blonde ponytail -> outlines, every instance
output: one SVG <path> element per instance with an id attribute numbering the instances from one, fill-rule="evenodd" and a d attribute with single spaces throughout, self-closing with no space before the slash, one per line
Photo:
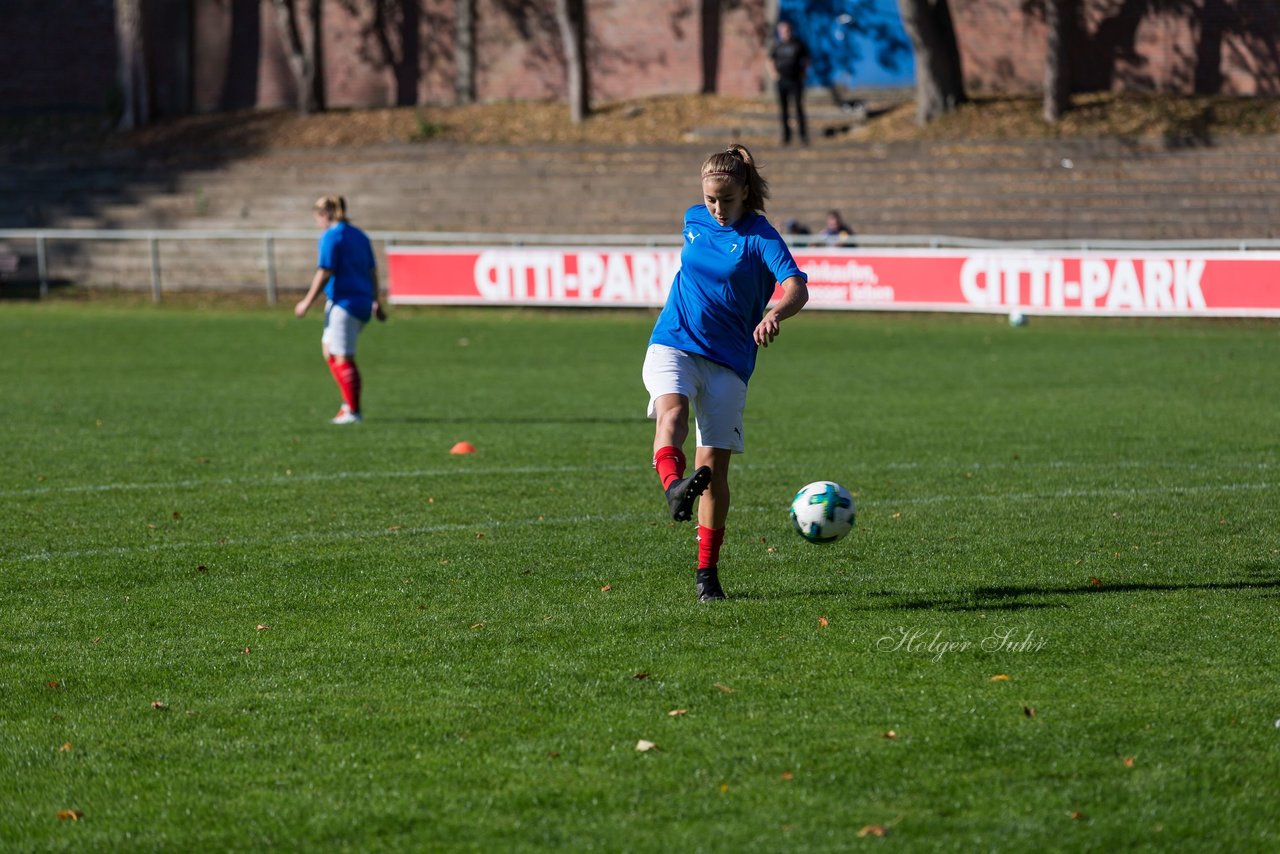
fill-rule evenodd
<path id="1" fill-rule="evenodd" d="M 749 210 L 764 212 L 766 200 L 769 194 L 767 182 L 760 173 L 750 152 L 745 146 L 735 143 L 722 152 L 717 152 L 707 157 L 702 166 L 701 178 L 716 178 L 739 183 L 748 188 L 744 206 Z"/>

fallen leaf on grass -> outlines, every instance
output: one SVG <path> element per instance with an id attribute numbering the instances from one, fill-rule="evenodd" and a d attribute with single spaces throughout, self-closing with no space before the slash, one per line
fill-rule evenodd
<path id="1" fill-rule="evenodd" d="M 641 671 L 633 674 L 633 679 L 638 680 L 644 680 L 649 678 L 651 674 L 646 671 Z"/>
<path id="2" fill-rule="evenodd" d="M 173 520 L 180 520 L 181 518 L 181 513 L 178 511 L 173 511 L 172 516 Z"/>
<path id="3" fill-rule="evenodd" d="M 729 790 L 729 783 L 720 783 L 719 790 L 722 795 L 726 794 Z"/>
<path id="4" fill-rule="evenodd" d="M 612 588 L 610 584 L 606 584 L 600 588 L 601 592 L 609 592 Z"/>
<path id="5" fill-rule="evenodd" d="M 1090 576 L 1090 582 L 1091 586 L 1097 587 L 1102 585 L 1102 580 L 1095 576 Z"/>
<path id="6" fill-rule="evenodd" d="M 477 532 L 476 534 L 476 538 L 477 540 L 484 539 L 486 535 L 482 532 Z"/>
<path id="7" fill-rule="evenodd" d="M 1135 760 L 1133 756 L 1128 756 L 1123 759 L 1123 763 L 1125 767 L 1129 768 L 1133 768 L 1135 764 Z"/>
<path id="8" fill-rule="evenodd" d="M 794 773 L 790 771 L 785 771 L 780 774 L 780 779 L 784 781 L 790 781 L 794 780 Z"/>
<path id="9" fill-rule="evenodd" d="M 241 654 L 243 655 L 247 655 L 251 654 L 251 647 L 247 646 L 243 649 L 243 650 Z"/>
<path id="10" fill-rule="evenodd" d="M 688 709 L 673 709 L 667 712 L 668 716 L 677 717 L 685 715 L 688 713 Z"/>
<path id="11" fill-rule="evenodd" d="M 1036 715 L 1036 711 L 1033 707 L 1025 706 L 1024 705 L 1023 710 L 1024 715 L 1029 718 L 1034 718 Z"/>
<path id="12" fill-rule="evenodd" d="M 641 738 L 636 744 L 635 749 L 638 752 L 647 752 L 659 749 L 656 743 Z"/>
<path id="13" fill-rule="evenodd" d="M 270 630 L 272 627 L 266 624 L 258 624 L 254 627 L 256 631 L 263 631 Z"/>
<path id="14" fill-rule="evenodd" d="M 885 826 L 876 824 L 866 825 L 857 832 L 858 838 L 864 838 L 869 836 L 878 837 L 883 837 L 888 834 L 888 830 Z"/>
<path id="15" fill-rule="evenodd" d="M 996 674 L 991 677 L 989 681 L 1009 681 L 1010 677 L 1006 674 Z"/>
<path id="16" fill-rule="evenodd" d="M 470 625 L 470 629 L 477 630 L 483 628 L 485 624 L 483 621 Z"/>
<path id="17" fill-rule="evenodd" d="M 61 687 L 61 683 L 55 680 L 50 680 L 52 681 L 47 682 L 47 687 L 51 689 L 57 689 Z"/>
<path id="18" fill-rule="evenodd" d="M 714 687 L 723 693 L 728 694 L 733 693 L 733 689 L 726 685 L 719 683 L 714 683 Z"/>
<path id="19" fill-rule="evenodd" d="M 151 703 L 151 707 L 156 710 L 167 710 L 168 708 L 167 704 L 161 701 L 156 700 Z"/>
<path id="20" fill-rule="evenodd" d="M 1070 813 L 1071 820 L 1079 821 L 1087 818 L 1086 814 L 1080 811 L 1074 811 Z"/>
<path id="21" fill-rule="evenodd" d="M 898 738 L 896 731 L 892 730 L 888 730 L 881 735 L 884 739 L 894 740 Z"/>
<path id="22" fill-rule="evenodd" d="M 820 616 L 818 620 L 818 626 L 821 628 L 825 628 L 829 626 L 829 619 L 825 616 Z"/>
<path id="23" fill-rule="evenodd" d="M 59 748 L 59 752 L 70 752 L 74 750 L 74 746 L 71 742 L 66 742 Z"/>
<path id="24" fill-rule="evenodd" d="M 57 811 L 56 815 L 59 820 L 66 821 L 78 821 L 82 818 L 84 814 L 82 811 L 74 809 L 65 809 Z"/>

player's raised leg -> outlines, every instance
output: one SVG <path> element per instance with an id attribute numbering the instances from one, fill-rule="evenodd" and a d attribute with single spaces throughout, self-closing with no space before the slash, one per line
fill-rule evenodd
<path id="1" fill-rule="evenodd" d="M 685 521 L 691 518 L 693 502 L 706 489 L 711 477 L 710 470 L 701 465 L 688 477 L 684 476 L 687 460 L 682 448 L 689 431 L 689 400 L 685 395 L 670 393 L 660 395 L 654 400 L 655 432 L 653 462 L 668 500 L 672 518 L 677 521 Z"/>

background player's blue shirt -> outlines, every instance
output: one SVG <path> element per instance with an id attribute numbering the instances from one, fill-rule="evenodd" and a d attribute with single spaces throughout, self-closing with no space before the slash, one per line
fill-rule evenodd
<path id="1" fill-rule="evenodd" d="M 326 296 L 333 303 L 340 306 L 362 321 L 368 322 L 372 314 L 372 307 L 376 294 L 371 274 L 376 262 L 371 243 L 361 229 L 340 220 L 328 228 L 320 237 L 318 267 L 330 271 L 331 276 L 325 287 Z"/>
<path id="2" fill-rule="evenodd" d="M 776 283 L 796 275 L 808 280 L 796 264 L 785 241 L 763 215 L 751 211 L 732 224 L 721 227 L 703 205 L 692 206 L 685 214 L 681 265 L 649 341 L 653 344 L 660 344 L 705 357 L 734 371 L 747 383 L 754 369 L 757 349 L 752 333 L 762 318 Z"/>

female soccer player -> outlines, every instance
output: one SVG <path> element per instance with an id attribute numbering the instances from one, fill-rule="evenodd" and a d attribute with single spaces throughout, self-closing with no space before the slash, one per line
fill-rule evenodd
<path id="1" fill-rule="evenodd" d="M 649 396 L 649 417 L 656 420 L 653 463 L 665 491 L 673 520 L 688 520 L 698 495 L 698 561 L 694 585 L 700 602 L 726 598 L 718 578 L 718 562 L 730 501 L 728 474 L 731 455 L 745 450 L 742 419 L 748 382 L 755 366 L 757 347 L 766 347 L 779 335 L 781 322 L 797 313 L 808 300 L 807 276 L 798 268 L 784 240 L 762 214 L 769 189 L 745 146 L 734 145 L 707 158 L 700 169 L 703 203 L 687 209 L 684 221 L 681 265 L 651 336 L 642 373 Z M 695 471 L 685 478 L 686 459 L 683 450 L 692 406 L 696 427 Z M 782 284 L 782 299 L 766 310 L 776 282 Z"/>
<path id="2" fill-rule="evenodd" d="M 381 304 L 374 252 L 367 236 L 347 220 L 345 200 L 340 196 L 324 196 L 315 203 L 313 210 L 316 223 L 324 231 L 320 239 L 317 270 L 306 295 L 295 307 L 295 314 L 301 319 L 322 291 L 326 294 L 325 325 L 322 337 L 322 352 L 343 398 L 343 404 L 331 423 L 341 425 L 361 422 L 361 376 L 355 362 L 356 338 L 372 316 L 385 322 L 386 316 Z"/>

